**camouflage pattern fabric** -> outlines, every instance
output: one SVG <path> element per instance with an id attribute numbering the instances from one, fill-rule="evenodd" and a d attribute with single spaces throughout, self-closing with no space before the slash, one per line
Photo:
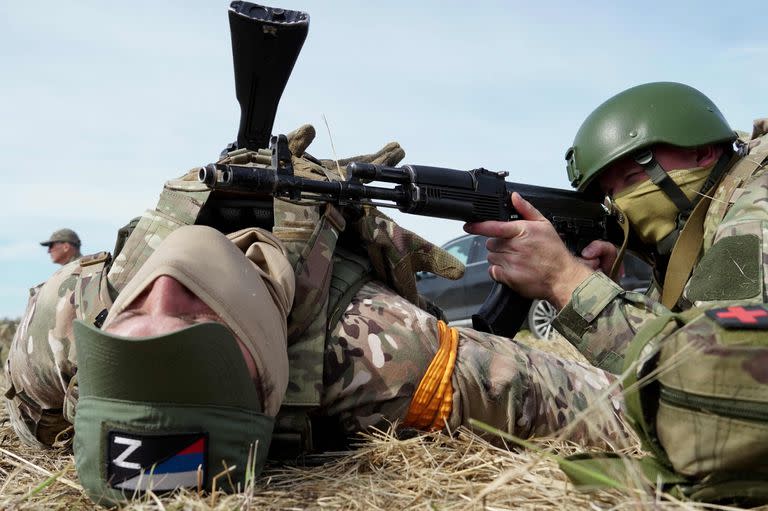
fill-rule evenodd
<path id="1" fill-rule="evenodd" d="M 755 121 L 751 138 L 745 134 L 739 141 L 749 153 L 739 163 L 724 179 L 714 194 L 704 225 L 704 248 L 709 249 L 712 245 L 719 226 L 728 212 L 733 210 L 734 203 L 744 192 L 743 183 L 754 174 L 756 169 L 760 168 L 764 160 L 768 155 L 768 119 L 759 119 Z M 732 216 L 740 213 L 736 212 L 731 213 Z M 741 204 L 749 204 L 748 200 Z"/>
<path id="2" fill-rule="evenodd" d="M 193 224 L 210 193 L 209 189 L 204 184 L 197 182 L 197 169 L 192 169 L 180 178 L 166 182 L 155 209 L 145 211 L 116 256 L 109 270 L 109 280 L 114 289 L 119 292 L 164 239 L 177 228 L 183 225 Z"/>
<path id="3" fill-rule="evenodd" d="M 748 471 L 761 470 L 763 479 L 768 479 L 765 457 L 768 453 L 768 422 L 757 418 L 768 405 L 768 368 L 764 363 L 768 356 L 768 321 L 760 323 L 759 318 L 768 317 L 764 306 L 755 306 L 752 302 L 728 302 L 722 303 L 711 302 L 706 310 L 694 308 L 668 319 L 678 328 L 655 328 L 661 331 L 646 342 L 642 349 L 633 346 L 633 350 L 643 352 L 644 367 L 636 371 L 645 375 L 655 372 L 654 382 L 640 387 L 638 403 L 647 408 L 644 414 L 633 408 L 633 422 L 651 416 L 653 434 L 665 451 L 664 457 L 678 473 L 699 478 L 715 472 L 736 477 Z M 637 343 L 644 343 L 642 331 Z M 634 396 L 626 398 L 635 406 Z M 659 402 L 659 386 L 663 397 Z M 658 350 L 658 358 L 652 355 Z"/>
<path id="4" fill-rule="evenodd" d="M 291 377 L 285 403 L 295 405 L 314 406 L 320 403 L 320 383 L 323 367 L 322 354 L 326 339 L 328 311 L 327 306 L 335 247 L 341 232 L 347 228 L 347 222 L 337 208 L 329 204 L 321 205 L 311 201 L 282 200 L 274 200 L 274 223 L 273 232 L 283 243 L 296 275 L 297 295 L 302 300 L 295 300 L 289 319 L 288 334 Z M 366 246 L 378 278 L 415 303 L 419 303 L 415 281 L 415 271 L 424 270 L 457 279 L 463 271 L 461 263 L 440 248 L 399 226 L 373 208 L 366 208 L 362 219 L 354 224 L 355 233 Z M 338 181 L 346 176 L 345 166 L 353 161 L 387 165 L 396 165 L 405 154 L 397 142 L 389 143 L 377 152 L 338 160 L 317 160 L 306 155 L 305 151 L 314 138 L 316 130 L 310 125 L 304 125 L 288 135 L 294 174 L 299 177 L 327 181 Z M 264 154 L 242 153 L 236 157 L 252 164 L 264 163 Z"/>
<path id="5" fill-rule="evenodd" d="M 320 403 L 320 391 L 316 383 L 320 381 L 322 368 L 322 354 L 325 342 L 327 323 L 327 303 L 333 265 L 332 260 L 339 233 L 345 228 L 345 221 L 332 205 L 327 205 L 325 213 L 321 216 L 318 207 L 301 206 L 283 201 L 275 201 L 275 226 L 272 232 L 283 242 L 290 262 L 296 276 L 296 296 L 301 298 L 295 300 L 288 319 L 288 351 L 290 370 L 290 380 L 285 402 L 298 405 L 315 406 Z"/>
<path id="6" fill-rule="evenodd" d="M 556 329 L 568 339 L 593 365 L 618 374 L 623 364 L 623 355 L 626 347 L 645 322 L 668 311 L 664 306 L 649 296 L 636 292 L 625 291 L 616 283 L 600 272 L 594 273 L 574 291 L 571 300 L 560 312 L 553 323 Z"/>
<path id="7" fill-rule="evenodd" d="M 8 355 L 13 337 L 18 326 L 18 320 L 2 319 L 4 320 L 0 320 L 0 365 L 4 365 Z"/>
<path id="8" fill-rule="evenodd" d="M 453 411 L 446 427 L 453 429 L 475 418 L 519 436 L 541 435 L 562 432 L 565 438 L 593 444 L 625 435 L 618 419 L 622 414 L 619 392 L 614 377 L 596 368 L 562 360 L 554 356 L 531 349 L 507 339 L 460 327 L 459 348 L 456 368 L 452 381 L 455 390 Z M 412 396 L 437 349 L 437 320 L 381 283 L 371 281 L 358 292 L 335 328 L 325 349 L 322 396 L 319 414 L 339 418 L 345 433 L 350 433 L 374 426 L 383 427 L 404 417 Z M 15 430 L 29 444 L 41 446 L 52 445 L 60 433 L 69 430 L 72 418 L 62 412 L 66 399 L 77 399 L 72 382 L 76 363 L 73 351 L 72 322 L 76 316 L 73 304 L 77 276 L 65 268 L 37 290 L 19 328 L 6 369 L 15 393 L 7 395 L 7 403 Z M 60 314 L 42 317 L 36 314 L 38 307 L 42 311 L 58 310 Z M 575 421 L 589 411 L 590 421 Z"/>
<path id="9" fill-rule="evenodd" d="M 768 174 L 764 161 L 768 147 L 768 139 L 756 125 L 755 134 L 760 137 L 759 143 L 750 143 L 752 150 L 744 159 L 753 162 L 753 174 L 735 182 L 727 177 L 716 191 L 705 221 L 704 249 L 684 291 L 682 302 L 705 308 L 708 300 L 689 299 L 698 296 L 694 283 L 708 281 L 712 276 L 707 274 L 711 268 L 725 268 L 734 264 L 726 250 L 712 250 L 718 243 L 728 239 L 747 235 L 756 237 L 760 248 L 755 257 L 753 274 L 745 275 L 746 280 L 759 280 L 760 284 L 750 299 L 757 303 L 765 303 L 768 299 L 768 235 L 765 225 L 768 220 Z M 620 373 L 627 346 L 638 330 L 650 320 L 669 312 L 656 298 L 625 291 L 604 275 L 596 273 L 575 290 L 569 303 L 559 314 L 554 323 L 556 328 L 594 364 L 615 373 Z M 726 287 L 718 299 L 743 299 L 743 296 L 726 296 L 730 288 Z M 741 163 L 737 161 L 728 174 L 732 175 Z"/>
<path id="10" fill-rule="evenodd" d="M 624 437 L 620 391 L 613 376 L 594 367 L 560 359 L 555 356 L 532 349 L 509 339 L 478 332 L 469 328 L 459 328 L 459 345 L 456 366 L 452 380 L 454 391 L 453 409 L 446 426 L 452 430 L 461 425 L 468 425 L 471 417 L 521 437 L 540 436 L 560 433 L 565 438 L 594 445 Z M 321 415 L 337 417 L 347 434 L 370 427 L 386 427 L 388 423 L 405 418 L 411 398 L 438 347 L 437 320 L 380 283 L 372 282 L 365 285 L 357 294 L 334 331 L 326 348 Z M 590 420 L 583 420 L 588 410 Z"/>
<path id="11" fill-rule="evenodd" d="M 32 289 L 27 308 L 16 332 L 5 367 L 7 381 L 12 385 L 5 395 L 11 421 L 22 440 L 31 445 L 46 446 L 53 445 L 58 434 L 67 429 L 70 425 L 63 415 L 65 397 L 71 389 L 70 383 L 76 372 L 76 359 L 72 329 L 76 313 L 74 305 L 75 289 L 78 279 L 79 262 L 72 262 L 62 267 L 46 282 Z"/>
<path id="12" fill-rule="evenodd" d="M 353 228 L 366 248 L 377 278 L 360 289 L 326 341 L 308 347 L 295 342 L 290 347 L 291 377 L 288 394 L 296 397 L 294 404 L 319 404 L 318 414 L 339 418 L 346 433 L 404 418 L 411 398 L 438 346 L 436 319 L 419 308 L 413 273 L 422 269 L 457 278 L 464 267 L 444 251 L 403 228 L 371 207 Z M 572 423 L 563 433 L 567 438 L 595 442 L 604 435 L 620 437 L 622 429 L 614 423 L 622 414 L 614 378 L 598 369 L 562 361 L 505 339 L 460 328 L 458 360 L 453 378 L 454 406 L 447 426 L 452 429 L 474 417 L 521 436 L 551 434 Z M 77 276 L 73 265 L 65 268 L 38 289 L 32 298 L 13 343 L 6 369 L 12 386 L 6 396 L 14 428 L 25 441 L 38 445 L 52 445 L 59 433 L 68 430 L 77 397 L 74 379 L 76 359 L 73 352 L 72 321 L 89 311 L 76 311 Z M 177 226 L 192 223 L 209 195 L 191 173 L 167 183 L 157 208 L 144 214 L 114 261 L 108 275 L 109 284 L 119 291 L 161 242 Z M 325 286 L 324 261 L 332 257 L 337 234 L 334 230 L 314 230 L 322 222 L 334 223 L 333 215 L 324 214 L 316 205 L 280 208 L 286 217 L 277 222 L 277 233 L 285 242 L 298 241 L 288 257 L 307 278 L 305 291 L 293 308 L 294 342 L 303 325 L 324 324 L 327 315 L 309 305 L 328 299 L 311 293 Z M 297 175 L 322 179 L 337 179 L 345 173 L 343 165 L 354 159 L 395 166 L 405 152 L 394 142 L 375 153 L 344 160 L 316 160 L 303 153 L 315 133 L 305 125 L 288 139 L 296 153 L 292 159 Z M 268 155 L 261 151 L 235 151 L 224 158 L 240 164 L 269 164 Z M 591 429 L 575 419 L 600 403 L 608 411 Z M 96 304 L 97 290 L 88 286 L 82 299 Z M 319 239 L 314 251 L 302 252 L 314 232 Z"/>

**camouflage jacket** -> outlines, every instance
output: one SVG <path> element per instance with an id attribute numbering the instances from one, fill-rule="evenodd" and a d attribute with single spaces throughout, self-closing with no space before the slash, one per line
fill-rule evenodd
<path id="1" fill-rule="evenodd" d="M 732 300 L 760 303 L 768 302 L 768 177 L 768 136 L 763 122 L 757 120 L 751 140 L 745 140 L 745 146 L 750 152 L 733 164 L 715 192 L 705 218 L 703 248 L 676 308 L 685 311 L 692 307 L 706 307 L 708 303 Z M 615 372 L 620 371 L 628 344 L 639 330 L 650 320 L 670 311 L 659 302 L 660 290 L 653 288 L 646 294 L 624 290 L 604 274 L 597 271 L 575 290 L 570 301 L 560 312 L 554 325 L 593 365 Z"/>

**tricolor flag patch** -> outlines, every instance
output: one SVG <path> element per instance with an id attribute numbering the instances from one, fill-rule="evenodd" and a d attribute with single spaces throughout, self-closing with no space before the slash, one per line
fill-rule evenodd
<path id="1" fill-rule="evenodd" d="M 713 309 L 706 311 L 706 315 L 712 319 L 722 327 L 728 329 L 768 329 L 768 311 L 764 305 L 750 305 L 746 306 L 733 306 L 722 308 Z"/>
<path id="2" fill-rule="evenodd" d="M 208 443 L 207 434 L 203 433 L 165 435 L 145 435 L 111 430 L 107 434 L 108 443 L 106 454 L 108 484 L 115 489 L 146 491 L 167 491 L 179 488 L 194 488 L 205 486 Z"/>

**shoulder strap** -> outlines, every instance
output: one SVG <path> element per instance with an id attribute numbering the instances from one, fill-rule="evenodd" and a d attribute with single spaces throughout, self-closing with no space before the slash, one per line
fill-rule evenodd
<path id="1" fill-rule="evenodd" d="M 675 306 L 680 298 L 697 259 L 703 244 L 704 226 L 704 220 L 711 198 L 707 196 L 700 200 L 683 228 L 677 241 L 674 246 L 665 275 L 662 291 L 661 303 L 670 310 Z"/>
<path id="2" fill-rule="evenodd" d="M 678 302 L 682 295 L 686 284 L 692 272 L 704 244 L 705 232 L 705 224 L 710 205 L 720 183 L 719 180 L 708 193 L 702 195 L 683 227 L 673 247 L 665 275 L 661 301 L 663 305 L 671 310 Z M 717 167 L 723 166 L 732 169 L 727 173 L 727 177 L 743 180 L 750 175 L 759 167 L 761 163 L 753 163 L 756 159 L 749 160 L 749 164 L 744 164 L 745 159 L 735 156 L 730 159 L 730 164 L 726 157 L 722 157 L 712 174 L 723 174 L 717 171 Z"/>
<path id="3" fill-rule="evenodd" d="M 367 283 L 372 279 L 372 265 L 367 258 L 356 255 L 344 248 L 338 247 L 334 255 L 334 267 L 329 292 L 327 334 L 330 334 L 351 302 L 356 293 Z"/>
<path id="4" fill-rule="evenodd" d="M 314 413 L 317 407 L 308 402 L 299 402 L 300 393 L 288 392 L 277 416 L 270 448 L 270 459 L 295 459 L 307 453 L 328 448 L 342 448 L 346 437 L 339 425 L 332 423 L 336 418 L 324 418 Z M 332 331 L 353 298 L 363 285 L 371 280 L 371 266 L 369 261 L 341 247 L 337 247 L 333 255 L 333 266 L 328 295 L 327 311 L 327 326 L 324 341 Z M 308 375 L 292 373 L 292 382 L 302 387 L 307 383 Z M 301 349 L 304 357 L 310 356 L 305 345 L 300 342 L 289 347 L 289 355 Z"/>
<path id="5" fill-rule="evenodd" d="M 120 253 L 116 257 L 109 271 L 110 282 L 119 293 L 162 241 L 173 231 L 181 226 L 194 224 L 202 208 L 209 196 L 210 190 L 202 183 L 180 180 L 173 180 L 166 183 L 155 209 L 146 211 L 141 217 L 126 241 Z"/>
<path id="6" fill-rule="evenodd" d="M 314 407 L 320 403 L 320 394 L 318 382 L 322 381 L 323 356 L 326 336 L 329 290 L 333 269 L 333 259 L 339 235 L 345 228 L 345 220 L 335 207 L 329 204 L 321 211 L 320 207 L 314 205 L 306 206 L 275 199 L 274 203 L 275 219 L 273 234 L 282 241 L 296 276 L 296 294 L 288 320 L 288 355 L 290 363 L 290 383 L 283 403 L 290 405 Z"/>

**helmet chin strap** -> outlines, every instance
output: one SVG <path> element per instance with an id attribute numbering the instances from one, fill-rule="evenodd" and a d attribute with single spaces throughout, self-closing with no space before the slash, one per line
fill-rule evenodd
<path id="1" fill-rule="evenodd" d="M 614 280 L 618 280 L 622 262 L 626 252 L 630 234 L 629 227 L 629 222 L 626 215 L 615 203 L 610 196 L 606 196 L 604 206 L 614 218 L 616 222 L 621 229 L 623 234 L 623 240 L 610 271 L 609 277 Z"/>
<path id="2" fill-rule="evenodd" d="M 692 203 L 683 192 L 677 184 L 673 181 L 665 170 L 658 162 L 649 148 L 635 155 L 634 160 L 642 167 L 653 183 L 659 187 L 675 205 L 680 212 L 692 209 Z"/>
<path id="3" fill-rule="evenodd" d="M 696 205 L 704 194 L 718 182 L 727 168 L 731 156 L 728 151 L 724 151 L 705 182 L 693 200 L 691 201 L 658 162 L 650 149 L 646 149 L 635 155 L 634 159 L 644 170 L 654 184 L 658 186 L 677 208 L 679 212 L 676 223 L 676 228 L 664 238 L 657 243 L 656 250 L 659 255 L 669 255 L 673 248 L 683 227 L 687 221 Z"/>

